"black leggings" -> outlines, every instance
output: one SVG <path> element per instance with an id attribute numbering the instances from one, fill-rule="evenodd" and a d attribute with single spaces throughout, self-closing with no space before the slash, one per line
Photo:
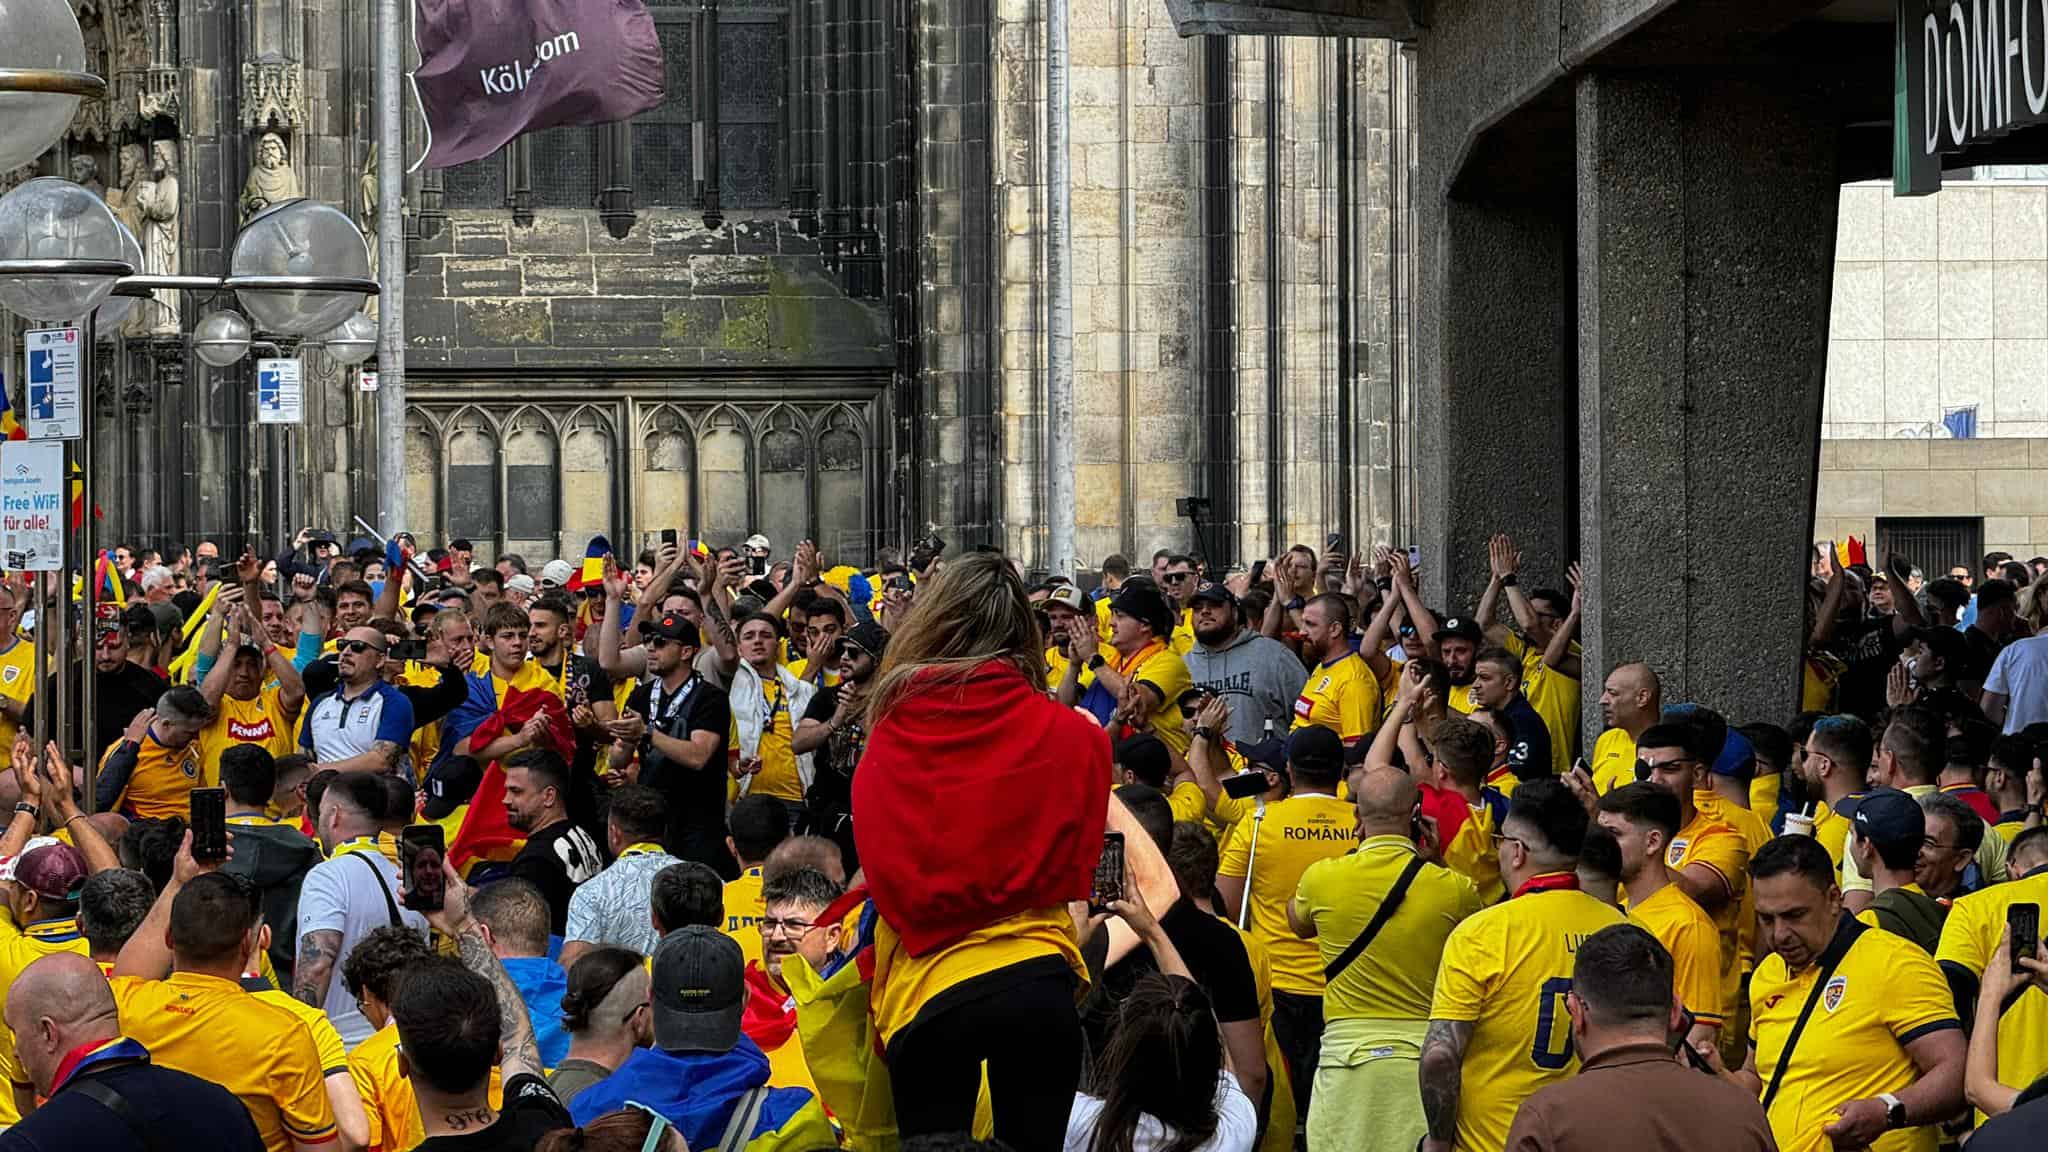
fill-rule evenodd
<path id="1" fill-rule="evenodd" d="M 1082 1042 L 1072 971 L 1054 957 L 1021 962 L 955 987 L 930 1004 L 890 1042 L 886 1052 L 900 1137 L 942 1133 L 967 1133 L 972 1129 L 983 1061 L 987 1066 L 996 1138 L 1015 1152 L 1058 1152 L 1063 1147 L 1068 1117 L 1081 1076 Z"/>

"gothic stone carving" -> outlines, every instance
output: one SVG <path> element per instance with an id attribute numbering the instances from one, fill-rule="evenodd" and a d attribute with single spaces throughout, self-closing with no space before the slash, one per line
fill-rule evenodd
<path id="1" fill-rule="evenodd" d="M 285 140 L 275 132 L 265 132 L 258 141 L 256 151 L 257 159 L 246 180 L 240 199 L 241 219 L 244 223 L 268 206 L 302 196 L 300 187 Z"/>
<path id="2" fill-rule="evenodd" d="M 301 90 L 302 65 L 293 61 L 273 59 L 244 63 L 243 74 L 242 115 L 245 130 L 299 128 L 303 122 Z"/>

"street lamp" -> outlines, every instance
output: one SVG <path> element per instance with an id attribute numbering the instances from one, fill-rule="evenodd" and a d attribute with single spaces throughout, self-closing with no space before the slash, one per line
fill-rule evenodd
<path id="1" fill-rule="evenodd" d="M 85 316 L 109 296 L 117 279 L 135 271 L 123 241 L 125 230 L 102 200 L 81 186 L 52 176 L 29 180 L 0 199 L 0 307 L 31 320 L 69 322 Z"/>
<path id="2" fill-rule="evenodd" d="M 137 297 L 119 292 L 117 280 L 116 289 L 93 313 L 94 338 L 114 339 L 138 303 Z M 135 269 L 143 268 L 144 259 L 139 243 L 130 230 L 116 219 L 116 225 L 120 235 L 123 253 L 122 260 Z"/>
<path id="3" fill-rule="evenodd" d="M 352 366 L 364 363 L 376 350 L 378 331 L 377 324 L 361 311 L 357 311 L 316 339 L 324 349 L 327 356 L 339 365 Z"/>
<path id="4" fill-rule="evenodd" d="M 196 323 L 191 336 L 191 346 L 200 360 L 212 367 L 224 368 L 242 359 L 248 353 L 251 343 L 251 330 L 248 321 L 236 311 L 222 309 L 209 312 Z"/>
<path id="5" fill-rule="evenodd" d="M 307 338 L 333 329 L 362 307 L 365 296 L 377 290 L 370 279 L 367 249 L 361 232 L 346 215 L 330 204 L 299 198 L 267 207 L 244 226 L 234 245 L 226 287 L 232 289 L 259 329 Z M 367 288 L 342 283 L 348 280 L 360 280 Z"/>
<path id="6" fill-rule="evenodd" d="M 82 96 L 99 97 L 105 93 L 104 80 L 84 72 L 86 57 L 80 26 L 67 0 L 0 0 L 0 27 L 7 31 L 0 39 L 0 170 L 14 169 L 36 158 L 56 142 L 71 122 Z"/>

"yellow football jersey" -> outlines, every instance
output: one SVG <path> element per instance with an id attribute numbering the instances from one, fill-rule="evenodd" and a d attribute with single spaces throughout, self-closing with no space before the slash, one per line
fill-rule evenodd
<path id="1" fill-rule="evenodd" d="M 218 787 L 220 779 L 220 756 L 229 748 L 239 744 L 257 744 L 276 757 L 293 752 L 293 736 L 297 710 L 287 713 L 283 704 L 281 687 L 273 685 L 261 690 L 254 699 L 244 700 L 225 694 L 220 699 L 214 718 L 200 734 L 196 743 L 200 759 L 200 787 Z"/>
<path id="2" fill-rule="evenodd" d="M 1602 732 L 1596 741 L 1589 765 L 1597 793 L 1603 795 L 1623 785 L 1637 782 L 1636 770 L 1637 752 L 1635 741 L 1624 728 L 1611 728 Z"/>
<path id="3" fill-rule="evenodd" d="M 1311 671 L 1296 702 L 1292 729 L 1315 725 L 1335 731 L 1348 745 L 1371 735 L 1378 727 L 1381 714 L 1379 682 L 1362 659 L 1353 651 L 1335 661 L 1322 664 Z"/>
<path id="4" fill-rule="evenodd" d="M 1148 729 L 1178 754 L 1185 756 L 1191 738 L 1185 727 L 1185 720 L 1178 701 L 1193 685 L 1184 661 L 1180 655 L 1164 644 L 1154 641 L 1127 659 L 1118 658 L 1113 651 L 1105 654 L 1123 679 L 1154 687 L 1162 702 L 1152 709 Z"/>
<path id="5" fill-rule="evenodd" d="M 1505 647 L 1522 661 L 1522 692 L 1542 720 L 1550 738 L 1553 774 L 1561 776 L 1570 770 L 1574 751 L 1579 747 L 1580 681 L 1549 665 L 1543 651 L 1530 645 L 1519 636 L 1510 632 Z M 1574 642 L 1570 647 L 1576 655 L 1579 646 Z"/>
<path id="6" fill-rule="evenodd" d="M 743 957 L 747 962 L 759 962 L 762 957 L 762 943 L 758 923 L 764 914 L 763 885 L 763 870 L 758 867 L 746 869 L 738 878 L 725 884 L 723 890 L 723 905 L 726 915 L 722 931 L 741 945 Z"/>
<path id="7" fill-rule="evenodd" d="M 1221 854 L 1218 876 L 1242 878 L 1251 873 L 1244 897 L 1250 904 L 1250 927 L 1271 955 L 1274 988 L 1286 992 L 1320 996 L 1324 985 L 1321 962 L 1315 943 L 1300 938 L 1292 930 L 1286 911 L 1308 867 L 1317 861 L 1342 856 L 1355 846 L 1356 815 L 1354 807 L 1326 794 L 1296 795 L 1267 805 L 1264 816 L 1242 819 L 1233 827 Z M 1251 858 L 1254 832 L 1257 838 L 1256 860 Z"/>
<path id="8" fill-rule="evenodd" d="M 79 931 L 74 917 L 46 920 L 20 928 L 4 910 L 0 910 L 0 1012 L 4 1012 L 6 991 L 29 965 L 47 955 L 62 952 L 89 955 L 89 944 Z M 0 1021 L 0 1069 L 19 1090 L 26 1092 L 31 1088 L 30 1077 L 17 1058 L 12 1032 Z M 21 1121 L 12 1092 L 0 1091 L 0 1125 L 9 1125 Z"/>
<path id="9" fill-rule="evenodd" d="M 1493 837 L 1506 818 L 1508 803 L 1506 795 L 1496 788 L 1481 789 L 1481 804 L 1468 806 L 1470 815 L 1442 850 L 1445 865 L 1472 880 L 1483 904 L 1497 904 L 1504 893 L 1498 858 L 1498 847 Z"/>
<path id="10" fill-rule="evenodd" d="M 1709 914 L 1721 936 L 1722 1004 L 1733 1005 L 1740 993 L 1741 971 L 1742 922 L 1754 916 L 1747 870 L 1750 853 L 1743 836 L 1735 827 L 1701 811 L 1672 841 L 1667 853 L 1667 866 L 1676 872 L 1697 864 L 1711 868 L 1727 882 L 1731 896 Z"/>
<path id="11" fill-rule="evenodd" d="M 1352 962 L 1324 992 L 1324 1018 L 1427 1019 L 1445 942 L 1456 926 L 1482 908 L 1477 890 L 1467 877 L 1436 864 L 1425 864 L 1415 877 L 1386 932 Z M 1299 910 L 1316 924 L 1319 961 L 1326 966 L 1350 947 L 1381 907 L 1385 896 L 1416 855 L 1413 843 L 1399 836 L 1374 836 L 1364 841 L 1354 853 L 1309 864 L 1298 886 L 1296 900 Z"/>
<path id="12" fill-rule="evenodd" d="M 1472 1023 L 1473 1029 L 1461 1068 L 1461 1088 L 1453 1147 L 1456 1152 L 1498 1152 L 1503 1146 L 1521 1103 L 1541 1088 L 1574 1076 L 1578 1065 L 1565 998 L 1570 989 L 1575 949 L 1587 936 L 1623 920 L 1620 911 L 1576 889 L 1534 891 L 1485 909 L 1465 920 L 1449 937 L 1435 987 L 1430 1019 Z"/>
<path id="13" fill-rule="evenodd" d="M 2009 908 L 2016 903 L 2048 904 L 2048 871 L 2043 871 L 1957 898 L 1949 908 L 1935 960 L 1965 969 L 1980 979 L 2006 930 Z M 2023 994 L 2001 1018 L 1999 1028 L 1998 1079 L 2008 1084 L 2028 1085 L 2048 1072 L 2048 995 L 2032 989 Z"/>
<path id="14" fill-rule="evenodd" d="M 114 810 L 141 819 L 166 819 L 172 816 L 189 817 L 189 794 L 198 780 L 200 759 L 197 741 L 180 749 L 172 749 L 160 743 L 152 730 L 144 734 L 137 753 L 137 760 L 123 792 L 116 800 Z M 118 741 L 107 749 L 101 760 L 101 768 L 120 746 Z"/>
<path id="15" fill-rule="evenodd" d="M 18 703 L 27 704 L 34 696 L 34 644 L 24 642 L 18 635 L 10 638 L 10 643 L 4 652 L 0 652 L 0 694 Z M 19 730 L 18 722 L 0 712 L 0 747 L 11 748 Z"/>
<path id="16" fill-rule="evenodd" d="M 1629 907 L 1628 918 L 1654 936 L 1672 956 L 1674 968 L 1674 989 L 1682 1004 L 1704 1023 L 1721 1024 L 1727 1016 L 1722 987 L 1721 937 L 1711 917 L 1674 882 Z"/>
<path id="17" fill-rule="evenodd" d="M 1917 1037 L 1944 1028 L 1959 1028 L 1950 991 L 1934 960 L 1909 941 L 1882 931 L 1864 930 L 1823 989 L 1767 1116 L 1781 1152 L 1831 1152 L 1833 1145 L 1823 1130 L 1835 1121 L 1840 1104 L 1905 1089 L 1919 1074 L 1904 1045 Z M 1762 960 L 1752 978 L 1750 1035 L 1759 1076 L 1770 1084 L 1786 1041 L 1820 973 L 1815 963 L 1792 975 L 1775 952 Z M 1931 1152 L 1937 1146 L 1937 1128 L 1921 1127 L 1885 1133 L 1870 1146 L 1873 1152 Z"/>

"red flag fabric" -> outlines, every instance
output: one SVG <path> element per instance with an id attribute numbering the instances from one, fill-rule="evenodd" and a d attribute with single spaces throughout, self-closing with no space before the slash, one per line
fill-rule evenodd
<path id="1" fill-rule="evenodd" d="M 796 1005 L 790 993 L 777 988 L 760 961 L 749 961 L 744 971 L 745 1002 L 742 1025 L 744 1034 L 766 1052 L 776 1051 L 786 1044 L 797 1027 Z"/>
<path id="2" fill-rule="evenodd" d="M 448 849 L 449 858 L 458 872 L 465 872 L 473 862 L 508 858 L 507 848 L 515 852 L 524 843 L 524 834 L 510 826 L 504 806 L 505 775 L 499 762 L 493 760 L 486 768 L 471 799 L 461 827 Z M 570 762 L 574 758 L 573 727 L 562 700 L 547 689 L 509 691 L 499 709 L 477 726 L 469 738 L 471 748 L 480 748 L 526 723 L 538 712 L 549 717 L 540 742 Z"/>
<path id="3" fill-rule="evenodd" d="M 961 678 L 924 673 L 873 728 L 853 785 L 856 841 L 870 893 L 881 916 L 899 933 L 911 955 L 923 955 L 1005 916 L 1089 897 L 1106 821 L 1111 753 L 1108 735 L 1088 718 L 1051 700 L 1008 663 L 991 659 Z"/>
<path id="4" fill-rule="evenodd" d="M 663 103 L 663 54 L 653 21 L 640 0 L 416 0 L 415 38 L 422 61 L 412 80 L 429 133 L 423 164 L 436 169 L 490 156 L 517 135 L 553 126 L 621 121 Z"/>

